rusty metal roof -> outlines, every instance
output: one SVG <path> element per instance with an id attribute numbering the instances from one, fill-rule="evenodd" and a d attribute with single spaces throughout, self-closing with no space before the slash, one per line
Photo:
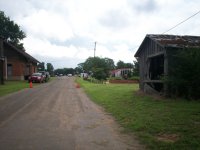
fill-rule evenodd
<path id="1" fill-rule="evenodd" d="M 200 36 L 190 36 L 186 35 L 182 36 L 178 35 L 173 35 L 157 34 L 147 34 L 139 48 L 135 54 L 135 57 L 138 57 L 139 54 L 142 49 L 143 45 L 147 39 L 150 39 L 154 41 L 159 45 L 162 47 L 175 47 L 179 48 L 190 47 L 200 47 Z"/>
<path id="2" fill-rule="evenodd" d="M 157 42 L 161 45 L 167 47 L 172 47 L 170 46 L 177 47 L 200 47 L 200 36 L 190 36 L 184 35 L 186 36 L 174 35 L 157 35 L 151 34 L 146 36 L 153 40 Z"/>

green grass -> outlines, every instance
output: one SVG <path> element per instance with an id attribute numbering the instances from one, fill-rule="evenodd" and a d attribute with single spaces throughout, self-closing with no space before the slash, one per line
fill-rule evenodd
<path id="1" fill-rule="evenodd" d="M 123 126 L 126 132 L 133 133 L 138 136 L 140 140 L 147 148 L 152 149 L 164 149 L 168 150 L 179 149 L 186 149 L 190 150 L 200 149 L 200 102 L 196 101 L 177 100 L 167 99 L 159 100 L 152 97 L 136 94 L 138 88 L 138 84 L 111 84 L 107 85 L 103 84 L 93 84 L 89 82 L 84 81 L 79 78 L 77 80 L 85 90 L 94 102 L 104 107 L 106 111 L 110 113 L 114 116 L 121 126 Z"/>
<path id="2" fill-rule="evenodd" d="M 4 85 L 0 85 L 0 97 L 3 96 L 4 96 L 11 93 L 19 91 L 26 88 L 29 88 L 29 83 L 26 81 L 5 81 L 5 84 Z M 56 77 L 51 77 L 49 81 L 47 82 L 50 82 L 56 79 L 54 78 Z M 33 83 L 33 87 L 39 85 L 41 84 L 35 83 Z"/>
<path id="3" fill-rule="evenodd" d="M 11 93 L 21 90 L 25 88 L 29 88 L 29 83 L 26 81 L 6 81 L 4 85 L 0 85 L 0 96 L 3 96 L 8 94 Z"/>

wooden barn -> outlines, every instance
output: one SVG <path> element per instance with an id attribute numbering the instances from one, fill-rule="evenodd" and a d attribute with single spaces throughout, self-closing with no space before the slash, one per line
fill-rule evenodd
<path id="1" fill-rule="evenodd" d="M 161 93 L 165 95 L 167 94 L 167 85 L 162 81 L 163 77 L 169 75 L 169 67 L 173 65 L 171 61 L 171 54 L 175 51 L 180 50 L 184 48 L 194 48 L 200 47 L 200 37 L 198 36 L 190 36 L 168 35 L 162 35 L 148 34 L 144 39 L 138 50 L 135 54 L 135 57 L 138 58 L 139 62 L 140 84 L 140 90 L 150 94 L 152 93 L 161 94 Z"/>
<path id="2" fill-rule="evenodd" d="M 37 72 L 37 63 L 39 63 L 40 62 L 27 53 L 26 54 L 25 50 L 21 50 L 15 47 L 6 41 L 0 38 L 0 76 L 1 80 L 23 80 L 25 79 L 30 75 L 35 72 Z"/>

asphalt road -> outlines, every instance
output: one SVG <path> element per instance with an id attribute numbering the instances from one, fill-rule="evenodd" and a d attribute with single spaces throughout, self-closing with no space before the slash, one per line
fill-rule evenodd
<path id="1" fill-rule="evenodd" d="M 5 96 L 0 98 L 0 150 L 15 150 L 19 149 L 23 150 L 27 150 L 31 149 L 36 150 L 116 150 L 139 149 L 143 149 L 132 136 L 125 135 L 120 132 L 121 130 L 112 117 L 104 112 L 102 108 L 91 102 L 81 88 L 76 88 L 73 77 L 61 77 L 49 83 L 46 83 L 31 89 L 26 89 L 16 93 Z"/>

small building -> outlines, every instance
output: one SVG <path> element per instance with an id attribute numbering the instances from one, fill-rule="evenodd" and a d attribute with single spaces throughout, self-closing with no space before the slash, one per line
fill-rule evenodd
<path id="1" fill-rule="evenodd" d="M 27 53 L 26 54 L 25 50 L 21 50 L 15 47 L 11 44 L 4 40 L 0 38 L 0 78 L 6 80 L 23 80 L 28 78 L 28 76 L 35 72 L 37 72 L 37 63 L 39 63 L 40 62 Z"/>
<path id="2" fill-rule="evenodd" d="M 170 56 L 174 51 L 183 49 L 184 48 L 199 48 L 200 46 L 200 37 L 198 36 L 190 36 L 168 35 L 160 35 L 148 34 L 144 39 L 139 48 L 135 54 L 135 57 L 138 58 L 139 62 L 140 84 L 140 86 L 139 84 L 141 90 L 147 93 L 163 93 L 165 96 L 167 93 L 167 85 L 165 85 L 162 79 L 165 76 L 169 75 L 169 66 L 173 66 L 170 61 Z"/>
<path id="3" fill-rule="evenodd" d="M 111 77 L 124 77 L 128 75 L 128 74 L 133 72 L 133 68 L 122 68 L 120 69 L 112 70 L 111 73 Z"/>

